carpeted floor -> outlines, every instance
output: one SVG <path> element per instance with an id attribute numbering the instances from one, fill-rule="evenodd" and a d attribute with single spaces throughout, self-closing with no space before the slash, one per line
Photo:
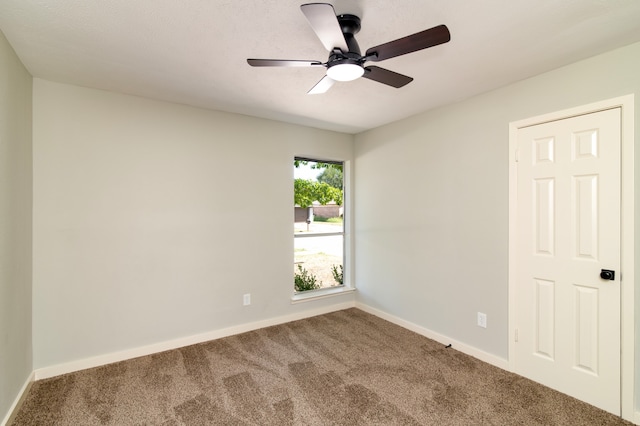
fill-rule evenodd
<path id="1" fill-rule="evenodd" d="M 324 315 L 36 382 L 32 387 L 12 425 L 341 425 L 629 425 L 618 417 L 473 358 L 357 309 L 350 309 Z"/>

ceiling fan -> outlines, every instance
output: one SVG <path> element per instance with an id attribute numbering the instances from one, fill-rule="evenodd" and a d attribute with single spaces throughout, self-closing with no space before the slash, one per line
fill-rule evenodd
<path id="1" fill-rule="evenodd" d="M 377 62 L 424 49 L 451 41 L 448 27 L 441 25 L 386 43 L 370 48 L 362 55 L 355 37 L 361 27 L 360 17 L 354 15 L 346 14 L 336 16 L 333 6 L 327 3 L 312 3 L 301 5 L 301 10 L 308 20 L 312 28 L 326 49 L 330 52 L 328 60 L 324 63 L 312 60 L 247 59 L 248 64 L 255 67 L 327 67 L 326 75 L 307 93 L 312 94 L 324 93 L 337 81 L 350 81 L 362 77 L 397 88 L 402 87 L 411 82 L 413 78 L 376 66 L 363 66 L 367 61 Z"/>

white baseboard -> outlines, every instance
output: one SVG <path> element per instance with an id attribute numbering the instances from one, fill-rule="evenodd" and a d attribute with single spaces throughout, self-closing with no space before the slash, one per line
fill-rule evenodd
<path id="1" fill-rule="evenodd" d="M 633 419 L 626 419 L 630 421 L 631 421 L 636 425 L 640 425 L 640 411 L 635 411 Z"/>
<path id="2" fill-rule="evenodd" d="M 10 407 L 4 419 L 0 422 L 0 426 L 6 426 L 15 414 L 17 414 L 17 411 L 26 395 L 29 388 L 31 384 L 35 379 L 35 373 L 31 372 L 27 379 L 21 388 L 19 392 L 14 401 Z"/>
<path id="3" fill-rule="evenodd" d="M 385 312 L 361 303 L 357 301 L 356 306 L 357 308 L 419 334 L 446 345 L 451 344 L 453 348 L 459 351 L 502 369 L 509 371 L 509 364 L 507 360 L 485 352 L 469 345 L 460 342 L 438 333 L 432 331 L 428 329 Z"/>
<path id="4" fill-rule="evenodd" d="M 139 357 L 200 343 L 280 324 L 355 307 L 355 302 L 351 301 L 296 313 L 212 331 L 200 334 L 140 347 L 112 353 L 78 360 L 42 368 L 35 370 L 35 381 L 73 372 Z"/>

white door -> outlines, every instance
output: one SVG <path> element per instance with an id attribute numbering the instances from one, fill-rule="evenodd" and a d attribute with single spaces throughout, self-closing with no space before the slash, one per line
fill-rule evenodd
<path id="1" fill-rule="evenodd" d="M 517 226 L 515 306 L 514 366 L 515 372 L 615 414 L 620 414 L 620 237 L 620 186 L 621 110 L 617 108 L 518 129 L 517 141 Z M 616 271 L 612 279 L 601 278 L 602 270 Z"/>

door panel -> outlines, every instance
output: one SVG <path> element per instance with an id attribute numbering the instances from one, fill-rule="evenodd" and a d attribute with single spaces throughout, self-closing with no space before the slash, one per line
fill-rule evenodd
<path id="1" fill-rule="evenodd" d="M 536 355 L 553 360 L 555 356 L 555 282 L 536 278 L 535 283 L 537 287 L 536 296 L 536 308 L 537 312 L 536 323 Z"/>
<path id="2" fill-rule="evenodd" d="M 620 270 L 620 112 L 619 108 L 518 129 L 517 197 L 516 312 L 515 318 L 518 339 L 514 353 L 514 369 L 518 373 L 616 414 L 620 414 L 620 283 L 618 274 L 613 281 L 600 279 L 600 269 Z"/>
<path id="3" fill-rule="evenodd" d="M 555 214 L 554 179 L 544 178 L 540 179 L 535 179 L 535 212 L 536 216 L 534 224 L 536 240 L 536 254 L 541 255 L 548 255 L 552 256 L 554 253 L 555 231 Z"/>

